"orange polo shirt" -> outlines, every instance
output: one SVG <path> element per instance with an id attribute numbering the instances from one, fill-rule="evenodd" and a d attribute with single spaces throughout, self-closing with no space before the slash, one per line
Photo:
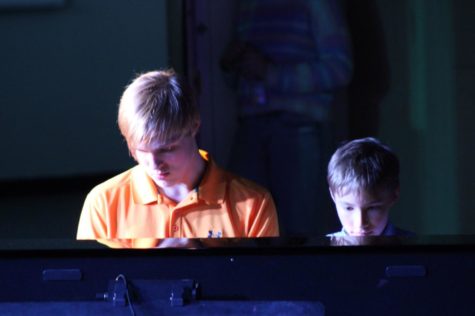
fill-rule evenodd
<path id="1" fill-rule="evenodd" d="M 236 176 L 219 168 L 205 151 L 199 151 L 208 164 L 205 174 L 198 188 L 189 193 L 183 201 L 177 203 L 160 194 L 153 180 L 148 177 L 142 167 L 138 165 L 96 186 L 87 196 L 80 217 L 76 239 L 96 239 L 100 240 L 154 238 L 161 238 L 252 237 L 270 237 L 279 235 L 278 219 L 273 199 L 267 190 L 248 180 Z"/>

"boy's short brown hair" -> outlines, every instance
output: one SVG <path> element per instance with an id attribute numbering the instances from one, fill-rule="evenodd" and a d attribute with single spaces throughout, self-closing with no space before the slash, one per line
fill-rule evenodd
<path id="1" fill-rule="evenodd" d="M 377 138 L 367 137 L 368 138 L 356 139 L 348 142 L 339 147 L 332 156 L 328 165 L 327 181 L 331 192 L 339 194 L 354 191 L 358 192 L 363 190 L 369 192 L 374 192 L 382 190 L 394 191 L 399 189 L 399 160 L 396 154 L 392 151 L 390 147 L 382 143 Z"/>

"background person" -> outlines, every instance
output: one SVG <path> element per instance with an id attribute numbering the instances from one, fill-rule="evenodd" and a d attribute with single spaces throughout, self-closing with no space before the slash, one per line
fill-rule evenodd
<path id="1" fill-rule="evenodd" d="M 224 52 L 220 64 L 224 71 L 235 76 L 238 99 L 239 123 L 231 153 L 230 169 L 268 188 L 274 197 L 279 214 L 282 236 L 322 234 L 325 223 L 322 219 L 331 202 L 325 194 L 325 167 L 331 131 L 329 127 L 331 112 L 337 96 L 350 80 L 352 71 L 352 63 L 348 33 L 339 1 L 331 0 L 250 0 L 238 2 L 234 38 Z"/>

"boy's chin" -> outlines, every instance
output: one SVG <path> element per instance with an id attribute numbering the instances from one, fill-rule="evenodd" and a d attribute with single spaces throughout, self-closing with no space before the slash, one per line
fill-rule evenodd
<path id="1" fill-rule="evenodd" d="M 346 230 L 350 236 L 357 237 L 364 237 L 377 236 L 381 236 L 384 230 L 385 226 L 381 227 L 383 228 L 377 227 L 379 228 L 375 228 L 364 230 L 356 230 L 352 231 Z"/>

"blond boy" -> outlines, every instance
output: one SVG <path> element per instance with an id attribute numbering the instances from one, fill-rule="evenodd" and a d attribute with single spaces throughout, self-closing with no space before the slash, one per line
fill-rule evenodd
<path id="1" fill-rule="evenodd" d="M 153 246 L 155 239 L 168 238 L 245 237 L 267 237 L 279 235 L 278 220 L 273 200 L 269 192 L 256 184 L 227 172 L 218 167 L 207 152 L 199 149 L 195 139 L 200 125 L 199 113 L 191 91 L 185 80 L 171 70 L 145 72 L 136 78 L 125 90 L 120 101 L 118 117 L 119 128 L 137 165 L 95 187 L 87 196 L 81 214 L 77 234 L 77 239 L 115 240 L 118 247 Z"/>

